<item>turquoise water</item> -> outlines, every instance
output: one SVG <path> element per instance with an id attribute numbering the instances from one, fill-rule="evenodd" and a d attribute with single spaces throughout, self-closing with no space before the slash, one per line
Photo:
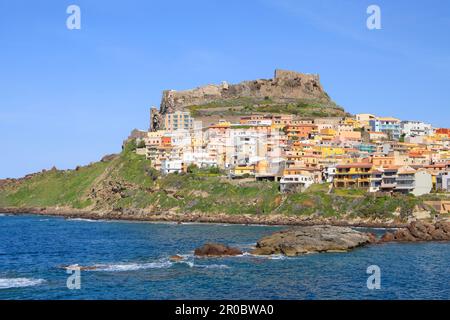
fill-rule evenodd
<path id="1" fill-rule="evenodd" d="M 348 253 L 315 254 L 291 258 L 276 256 L 270 258 L 247 255 L 229 258 L 206 259 L 192 257 L 193 250 L 206 242 L 221 242 L 247 250 L 260 238 L 282 228 L 262 226 L 186 224 L 181 225 L 106 221 L 66 220 L 60 218 L 37 216 L 14 216 L 0 215 L 0 299 L 450 299 L 450 243 L 385 244 L 360 248 Z M 66 283 L 69 274 L 59 266 L 72 264 L 99 267 L 94 271 L 81 271 L 81 288 L 77 290 L 68 290 Z M 366 283 L 368 276 L 366 270 L 369 265 L 379 265 L 381 272 L 381 290 L 368 290 Z M 185 262 L 172 264 L 167 257 L 177 254 L 185 256 Z"/>

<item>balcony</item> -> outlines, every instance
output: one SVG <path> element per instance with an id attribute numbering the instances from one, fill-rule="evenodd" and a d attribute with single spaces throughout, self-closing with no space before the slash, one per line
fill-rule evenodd
<path id="1" fill-rule="evenodd" d="M 410 189 L 414 189 L 415 185 L 413 184 L 397 184 L 397 187 L 396 185 L 395 189 L 406 190 Z"/>

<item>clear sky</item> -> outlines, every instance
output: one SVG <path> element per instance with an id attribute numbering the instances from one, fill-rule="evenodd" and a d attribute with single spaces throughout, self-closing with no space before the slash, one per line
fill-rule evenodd
<path id="1" fill-rule="evenodd" d="M 133 128 L 148 129 L 148 110 L 151 105 L 159 105 L 162 89 L 185 89 L 225 80 L 231 83 L 259 78 L 271 78 L 275 67 L 320 74 L 323 86 L 333 99 L 351 113 L 367 112 L 404 119 L 428 121 L 437 126 L 450 126 L 450 2 L 446 0 L 409 1 L 405 0 L 337 0 L 321 1 L 285 0 L 169 1 L 130 0 L 126 1 L 82 0 L 44 0 L 40 1 L 0 0 L 0 139 L 2 153 L 0 159 L 0 178 L 17 177 L 54 166 L 64 169 L 98 160 L 103 155 L 120 151 L 122 141 Z M 381 9 L 382 30 L 367 30 L 367 6 L 377 4 Z M 66 29 L 67 7 L 76 3 L 81 9 L 81 30 Z"/>

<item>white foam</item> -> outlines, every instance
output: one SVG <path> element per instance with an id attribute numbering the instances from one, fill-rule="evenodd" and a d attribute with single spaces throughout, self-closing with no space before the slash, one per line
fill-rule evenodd
<path id="1" fill-rule="evenodd" d="M 288 258 L 284 255 L 280 254 L 264 255 L 260 255 L 252 254 L 248 252 L 244 252 L 243 254 L 236 256 L 239 257 L 246 257 L 246 256 L 264 259 L 277 260 L 281 260 L 286 259 Z"/>
<path id="2" fill-rule="evenodd" d="M 90 222 L 101 222 L 104 220 L 98 220 L 83 218 L 69 218 L 66 220 L 71 221 L 75 221 Z"/>
<path id="3" fill-rule="evenodd" d="M 227 269 L 231 267 L 228 266 L 223 264 L 219 264 L 203 265 L 198 265 L 194 264 L 193 267 L 201 268 L 205 268 L 208 269 L 212 268 Z"/>
<path id="4" fill-rule="evenodd" d="M 45 282 L 45 280 L 41 279 L 21 278 L 0 278 L 0 289 L 18 288 L 22 287 L 26 287 L 39 285 Z"/>
<path id="5" fill-rule="evenodd" d="M 95 265 L 93 271 L 117 272 L 129 271 L 133 271 L 147 269 L 154 269 L 167 268 L 171 266 L 173 262 L 167 261 L 158 261 L 160 262 L 140 263 L 115 264 L 105 265 Z"/>

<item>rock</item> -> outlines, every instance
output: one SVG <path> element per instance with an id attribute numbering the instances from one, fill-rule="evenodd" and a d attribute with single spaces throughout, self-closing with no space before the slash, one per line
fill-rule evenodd
<path id="1" fill-rule="evenodd" d="M 394 234 L 390 232 L 386 232 L 380 239 L 380 242 L 390 242 L 395 240 L 395 238 Z"/>
<path id="2" fill-rule="evenodd" d="M 431 230 L 431 226 L 426 223 L 419 221 L 413 221 L 407 228 L 410 234 L 415 238 L 421 240 L 432 240 L 432 237 L 429 235 L 428 230 Z M 433 229 L 434 231 L 434 226 Z"/>
<path id="3" fill-rule="evenodd" d="M 437 222 L 435 225 L 437 229 L 440 229 L 449 234 L 450 234 L 450 222 L 439 221 L 441 222 Z"/>
<path id="4" fill-rule="evenodd" d="M 242 251 L 236 248 L 229 247 L 222 244 L 210 243 L 208 243 L 197 249 L 196 248 L 194 254 L 197 256 L 233 256 L 242 254 Z"/>
<path id="5" fill-rule="evenodd" d="M 408 229 L 398 229 L 394 234 L 394 240 L 397 241 L 404 241 L 413 242 L 417 240 L 410 232 Z"/>
<path id="6" fill-rule="evenodd" d="M 103 156 L 101 160 L 101 162 L 108 162 L 113 160 L 117 158 L 119 156 L 116 154 L 109 154 L 104 156 Z"/>
<path id="7" fill-rule="evenodd" d="M 295 256 L 303 254 L 318 252 L 344 252 L 350 249 L 371 243 L 376 239 L 373 235 L 356 231 L 348 227 L 341 227 L 325 225 L 309 226 L 299 227 L 289 230 L 277 232 L 258 241 L 256 247 L 251 253 L 258 255 L 283 254 L 287 256 Z"/>
<path id="8" fill-rule="evenodd" d="M 413 241 L 450 241 L 450 222 L 439 221 L 434 224 L 422 221 L 413 221 L 405 228 L 399 229 L 393 234 L 388 232 L 381 237 L 381 242 L 398 241 L 404 242 Z"/>
<path id="9" fill-rule="evenodd" d="M 431 234 L 430 234 L 433 240 L 440 241 L 448 240 L 450 239 L 449 234 L 445 233 L 445 231 L 441 229 L 436 229 L 432 231 Z"/>
<path id="10" fill-rule="evenodd" d="M 174 255 L 170 257 L 169 256 L 169 260 L 172 262 L 178 262 L 183 260 L 184 258 L 178 255 Z"/>
<path id="11" fill-rule="evenodd" d="M 368 233 L 369 241 L 371 243 L 377 243 L 378 241 L 377 236 L 373 233 Z"/>

